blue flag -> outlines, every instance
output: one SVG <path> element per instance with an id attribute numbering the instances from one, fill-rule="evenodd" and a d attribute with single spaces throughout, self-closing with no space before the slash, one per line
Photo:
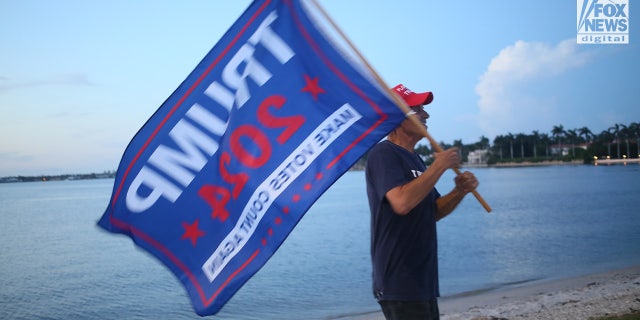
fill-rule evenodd
<path id="1" fill-rule="evenodd" d="M 214 315 L 269 259 L 316 200 L 370 148 L 406 118 L 389 96 L 388 92 L 371 81 L 372 77 L 345 57 L 322 31 L 303 0 L 264 0 L 253 2 L 222 38 L 136 134 L 126 149 L 119 165 L 110 202 L 98 225 L 108 231 L 125 234 L 167 266 L 184 285 L 198 315 Z"/>

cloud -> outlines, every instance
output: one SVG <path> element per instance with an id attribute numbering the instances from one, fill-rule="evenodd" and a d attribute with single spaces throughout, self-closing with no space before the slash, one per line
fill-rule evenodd
<path id="1" fill-rule="evenodd" d="M 61 74 L 42 79 L 37 79 L 21 82 L 13 82 L 8 78 L 4 76 L 0 76 L 0 93 L 19 88 L 26 88 L 44 86 L 60 85 L 69 86 L 91 86 L 95 85 L 86 74 L 80 73 L 68 73 L 66 74 Z"/>
<path id="2" fill-rule="evenodd" d="M 490 63 L 486 71 L 481 77 L 475 89 L 479 97 L 478 104 L 480 110 L 477 118 L 479 127 L 490 137 L 514 131 L 520 133 L 540 129 L 539 123 L 544 121 L 553 123 L 556 112 L 557 102 L 553 95 L 542 95 L 529 89 L 531 84 L 538 84 L 563 74 L 570 70 L 582 67 L 592 59 L 591 54 L 580 50 L 573 39 L 568 39 L 554 46 L 541 42 L 533 42 L 519 41 L 503 49 Z"/>

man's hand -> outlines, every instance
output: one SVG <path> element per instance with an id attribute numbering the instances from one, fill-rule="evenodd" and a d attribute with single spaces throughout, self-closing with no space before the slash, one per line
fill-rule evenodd
<path id="1" fill-rule="evenodd" d="M 463 193 L 461 194 L 466 194 L 473 191 L 478 187 L 479 183 L 475 176 L 470 172 L 466 171 L 461 174 L 456 176 L 454 180 L 456 187 L 455 187 L 457 191 Z"/>
<path id="2" fill-rule="evenodd" d="M 434 163 L 436 165 L 441 166 L 446 169 L 451 169 L 460 167 L 461 162 L 461 158 L 459 154 L 458 148 L 454 147 L 441 152 L 437 152 L 434 154 L 435 158 Z"/>

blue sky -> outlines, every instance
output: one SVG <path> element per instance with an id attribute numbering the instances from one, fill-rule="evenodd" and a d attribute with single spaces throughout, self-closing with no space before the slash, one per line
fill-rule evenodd
<path id="1" fill-rule="evenodd" d="M 638 76 L 640 72 L 640 40 L 635 22 L 637 3 L 631 1 L 629 20 L 631 37 L 628 45 L 576 45 L 576 2 L 572 0 L 509 1 L 499 0 L 456 2 L 417 0 L 384 1 L 378 0 L 318 0 L 389 86 L 402 82 L 415 91 L 434 91 L 435 101 L 427 108 L 431 115 L 429 131 L 438 141 L 472 143 L 484 135 L 492 140 L 496 134 L 550 132 L 554 125 L 563 125 L 567 130 L 586 126 L 597 134 L 617 123 L 624 124 L 640 121 Z M 249 4 L 247 0 L 221 1 L 57 1 L 7 0 L 0 3 L 0 176 L 102 172 L 116 169 L 125 148 L 136 132 L 191 71 Z"/>

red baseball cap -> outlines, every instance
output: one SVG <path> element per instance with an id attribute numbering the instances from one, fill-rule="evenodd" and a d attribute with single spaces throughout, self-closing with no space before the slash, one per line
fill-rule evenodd
<path id="1" fill-rule="evenodd" d="M 402 84 L 399 84 L 392 89 L 407 103 L 409 107 L 419 106 L 422 105 L 426 105 L 432 102 L 434 97 L 432 92 L 428 92 L 418 93 L 412 91 Z"/>

